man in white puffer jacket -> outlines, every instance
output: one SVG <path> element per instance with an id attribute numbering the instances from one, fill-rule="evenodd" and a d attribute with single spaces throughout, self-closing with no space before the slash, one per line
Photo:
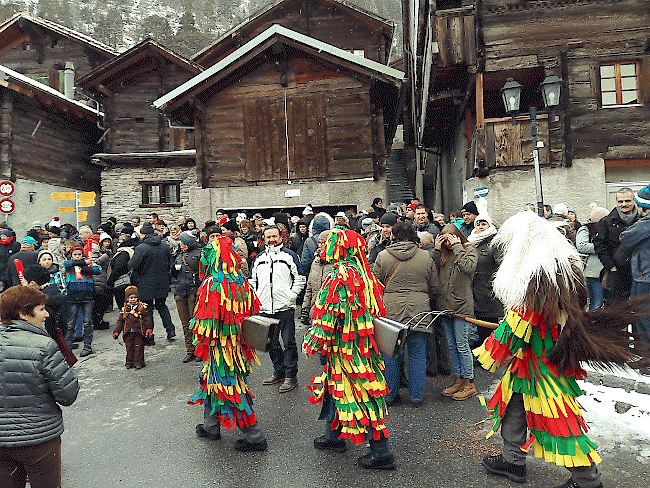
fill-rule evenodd
<path id="1" fill-rule="evenodd" d="M 294 252 L 282 247 L 282 243 L 280 229 L 275 226 L 269 226 L 264 229 L 265 250 L 256 257 L 251 268 L 249 282 L 254 287 L 261 304 L 261 315 L 279 319 L 279 323 L 270 333 L 271 341 L 269 353 L 274 369 L 273 376 L 263 381 L 264 385 L 282 384 L 279 388 L 279 392 L 284 393 L 297 387 L 298 354 L 295 336 L 295 318 L 296 298 L 305 285 L 305 277 L 298 272 L 299 258 Z M 281 334 L 284 347 L 284 351 L 278 339 Z"/>

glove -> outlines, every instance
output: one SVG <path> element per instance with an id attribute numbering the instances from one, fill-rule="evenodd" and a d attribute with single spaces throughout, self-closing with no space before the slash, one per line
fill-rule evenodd
<path id="1" fill-rule="evenodd" d="M 119 332 L 115 331 L 113 334 L 114 341 L 115 340 L 117 340 L 119 336 Z"/>
<path id="2" fill-rule="evenodd" d="M 147 329 L 145 333 L 145 336 L 149 339 L 150 339 L 152 335 L 152 331 L 151 329 Z"/>

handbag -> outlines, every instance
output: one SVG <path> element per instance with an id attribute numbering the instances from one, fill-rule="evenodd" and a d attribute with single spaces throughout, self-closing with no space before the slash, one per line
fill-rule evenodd
<path id="1" fill-rule="evenodd" d="M 247 317 L 243 320 L 242 329 L 243 340 L 251 347 L 262 352 L 267 352 L 271 341 L 271 334 L 272 326 L 279 324 L 279 320 L 274 318 L 257 315 Z"/>

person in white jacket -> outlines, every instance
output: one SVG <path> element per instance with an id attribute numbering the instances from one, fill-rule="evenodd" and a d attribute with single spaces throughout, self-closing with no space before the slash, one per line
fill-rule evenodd
<path id="1" fill-rule="evenodd" d="M 271 342 L 269 352 L 274 368 L 273 376 L 263 381 L 264 385 L 282 384 L 279 388 L 280 393 L 287 392 L 297 387 L 298 353 L 295 335 L 295 323 L 294 318 L 296 306 L 296 298 L 305 285 L 305 277 L 298 272 L 299 258 L 295 253 L 283 247 L 280 230 L 277 226 L 269 226 L 264 229 L 265 250 L 256 257 L 252 264 L 249 281 L 255 289 L 257 295 L 261 303 L 261 315 L 279 319 L 279 323 L 270 333 Z M 284 345 L 284 351 L 279 340 L 280 334 Z"/>

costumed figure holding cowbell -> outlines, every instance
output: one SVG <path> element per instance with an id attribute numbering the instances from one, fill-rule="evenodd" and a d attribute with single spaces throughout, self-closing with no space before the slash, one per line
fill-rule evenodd
<path id="1" fill-rule="evenodd" d="M 395 457 L 391 452 L 388 440 L 389 434 L 385 424 L 386 408 L 384 397 L 389 394 L 384 377 L 385 365 L 374 338 L 373 317 L 387 315 L 382 299 L 383 287 L 371 271 L 365 256 L 366 244 L 362 237 L 355 232 L 338 228 L 329 235 L 322 258 L 334 264 L 320 291 L 312 315 L 314 321 L 303 342 L 303 351 L 307 354 L 321 354 L 327 361 L 320 376 L 312 378 L 310 388 L 315 394 L 310 403 L 323 403 L 320 418 L 326 421 L 325 435 L 314 439 L 315 448 L 344 452 L 347 448 L 345 438 L 356 444 L 362 444 L 369 441 L 371 452 L 359 458 L 358 462 L 361 467 L 375 469 L 394 469 L 396 465 Z"/>
<path id="2" fill-rule="evenodd" d="M 508 219 L 493 240 L 493 245 L 504 250 L 503 261 L 494 278 L 494 292 L 508 310 L 503 322 L 474 353 L 483 367 L 493 372 L 498 367 L 506 363 L 506 369 L 494 394 L 487 403 L 481 398 L 482 403 L 495 422 L 488 436 L 500 429 L 503 440 L 502 454 L 485 457 L 482 463 L 488 472 L 519 482 L 526 481 L 526 451 L 532 447 L 534 455 L 567 468 L 571 475 L 570 479 L 556 488 L 602 488 L 601 476 L 596 466 L 601 460 L 596 451 L 597 446 L 586 436 L 588 428 L 575 398 L 582 394 L 576 380 L 586 377 L 581 361 L 610 369 L 628 362 L 634 354 L 647 354 L 639 348 L 631 349 L 627 324 L 636 322 L 645 313 L 641 300 L 629 301 L 604 309 L 586 312 L 586 290 L 579 254 L 554 225 L 531 212 L 523 212 Z"/>
<path id="3" fill-rule="evenodd" d="M 237 440 L 234 447 L 239 451 L 259 451 L 267 449 L 267 441 L 258 424 L 253 408 L 253 396 L 247 385 L 247 378 L 251 371 L 251 362 L 260 363 L 254 349 L 244 341 L 242 330 L 243 319 L 259 312 L 260 303 L 252 287 L 248 284 L 241 271 L 241 258 L 235 251 L 231 239 L 222 235 L 202 249 L 199 271 L 202 282 L 197 294 L 194 316 L 190 324 L 196 346 L 194 354 L 206 361 L 201 376 L 201 384 L 190 404 L 204 404 L 204 423 L 196 426 L 197 435 L 215 440 L 221 439 L 221 428 L 230 429 L 238 426 L 244 437 Z"/>

